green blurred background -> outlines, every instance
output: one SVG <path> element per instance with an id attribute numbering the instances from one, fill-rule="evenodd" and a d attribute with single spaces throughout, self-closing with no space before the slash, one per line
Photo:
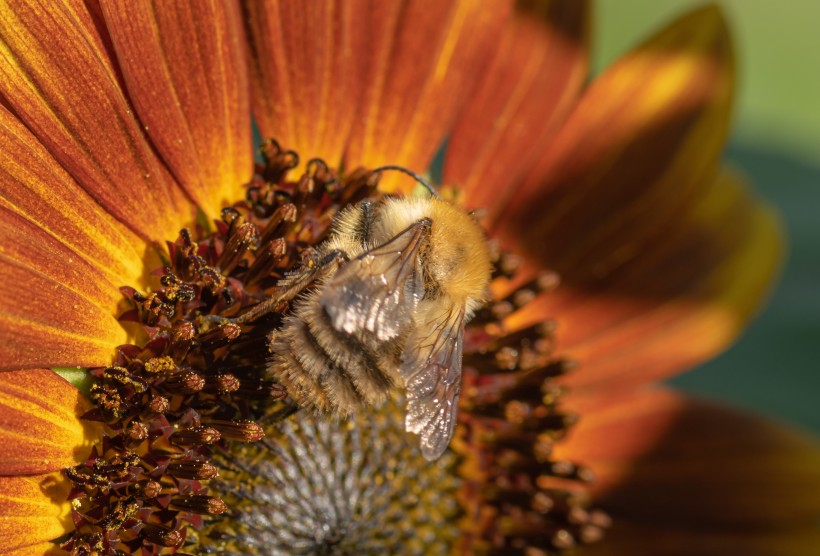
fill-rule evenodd
<path id="1" fill-rule="evenodd" d="M 781 211 L 789 235 L 788 259 L 781 279 L 768 305 L 736 345 L 716 359 L 672 381 L 678 388 L 776 417 L 815 432 L 820 432 L 820 269 L 820 203 L 820 61 L 820 0 L 723 0 L 718 2 L 729 20 L 735 41 L 740 73 L 733 134 L 725 156 L 729 163 L 741 169 L 758 191 Z M 598 0 L 594 22 L 593 69 L 598 72 L 619 55 L 681 13 L 703 3 L 691 0 Z"/>

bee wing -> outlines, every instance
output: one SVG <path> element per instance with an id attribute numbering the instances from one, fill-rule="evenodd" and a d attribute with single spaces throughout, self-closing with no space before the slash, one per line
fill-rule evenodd
<path id="1" fill-rule="evenodd" d="M 342 266 L 323 290 L 321 304 L 335 329 L 351 334 L 370 332 L 380 341 L 386 341 L 400 335 L 424 292 L 424 287 L 418 255 L 429 234 L 430 220 L 424 219 L 415 223 L 385 243 L 370 250 Z"/>
<path id="2" fill-rule="evenodd" d="M 402 357 L 401 373 L 404 379 L 407 392 L 407 410 L 405 425 L 406 431 L 421 435 L 421 452 L 428 461 L 436 460 L 446 449 L 452 436 L 457 418 L 458 400 L 461 385 L 464 308 L 449 310 L 444 316 L 438 312 L 426 322 L 417 324 L 409 339 Z"/>

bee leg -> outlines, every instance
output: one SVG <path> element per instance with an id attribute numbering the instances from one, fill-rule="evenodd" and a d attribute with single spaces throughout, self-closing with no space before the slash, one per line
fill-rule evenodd
<path id="1" fill-rule="evenodd" d="M 277 287 L 268 298 L 254 306 L 247 312 L 232 319 L 224 319 L 224 321 L 240 324 L 251 322 L 275 309 L 279 304 L 292 300 L 296 297 L 315 281 L 333 274 L 346 259 L 346 255 L 341 251 L 336 250 L 330 252 L 315 264 L 303 270 L 297 275 L 287 280 L 285 284 Z"/>

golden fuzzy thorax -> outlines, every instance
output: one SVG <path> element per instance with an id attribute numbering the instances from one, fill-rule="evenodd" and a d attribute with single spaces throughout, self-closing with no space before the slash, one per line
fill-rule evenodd
<path id="1" fill-rule="evenodd" d="M 464 304 L 467 320 L 484 302 L 491 272 L 490 254 L 485 234 L 475 219 L 461 209 L 445 201 L 429 197 L 388 199 L 380 209 L 378 219 L 374 226 L 373 241 L 379 243 L 395 236 L 409 226 L 427 217 L 432 221 L 428 252 L 423 259 L 425 273 L 436 285 L 441 295 L 446 295 L 457 305 Z"/>

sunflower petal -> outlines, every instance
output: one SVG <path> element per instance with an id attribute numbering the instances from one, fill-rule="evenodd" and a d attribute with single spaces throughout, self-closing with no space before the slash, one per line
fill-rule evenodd
<path id="1" fill-rule="evenodd" d="M 58 473 L 25 477 L 0 477 L 0 554 L 18 554 L 28 556 L 54 554 L 54 545 L 46 542 L 59 537 L 71 530 L 69 506 L 66 501 L 69 490 L 69 482 Z"/>
<path id="2" fill-rule="evenodd" d="M 682 18 L 623 57 L 590 85 L 547 150 L 531 171 L 523 187 L 517 190 L 510 210 L 515 213 L 525 211 L 536 198 L 540 203 L 530 212 L 527 224 L 531 233 L 558 232 L 568 235 L 586 231 L 592 222 L 615 227 L 639 218 L 661 221 L 715 173 L 728 130 L 735 79 L 734 57 L 726 24 L 718 8 L 711 5 Z M 551 201 L 559 204 L 548 212 L 557 222 L 545 218 L 542 210 L 546 196 L 559 196 Z"/>
<path id="3" fill-rule="evenodd" d="M 239 9 L 235 2 L 177 2 L 160 8 L 151 2 L 101 3 L 105 18 L 130 97 L 148 134 L 172 172 L 188 193 L 207 214 L 217 217 L 222 206 L 241 197 L 242 185 L 250 178 L 252 166 L 250 110 L 247 73 Z"/>
<path id="4" fill-rule="evenodd" d="M 34 134 L 55 158 L 85 189 L 91 197 L 135 233 L 145 238 L 162 239 L 173 236 L 182 223 L 192 219 L 192 211 L 181 190 L 168 176 L 167 171 L 154 156 L 121 89 L 117 74 L 94 19 L 82 1 L 52 2 L 25 2 L 5 0 L 0 3 L 0 99 Z"/>
<path id="5" fill-rule="evenodd" d="M 146 244 L 107 213 L 78 185 L 20 121 L 0 105 L 0 211 L 8 215 L 0 219 L 4 223 L 9 223 L 11 218 L 19 219 L 27 226 L 42 229 L 40 241 L 50 241 L 74 252 L 78 258 L 93 266 L 95 274 L 118 286 L 138 282 L 143 272 L 142 260 Z M 6 247 L 13 246 L 22 233 L 15 224 L 8 231 L 11 235 L 3 235 L 0 244 Z M 48 266 L 49 262 L 43 261 L 42 266 Z"/>
<path id="6" fill-rule="evenodd" d="M 426 169 L 454 122 L 457 114 L 484 68 L 511 8 L 509 1 L 485 2 L 470 0 L 413 0 L 404 2 L 376 2 L 366 14 L 368 39 L 367 52 L 370 56 L 366 64 L 361 104 L 351 133 L 345 160 L 349 167 L 363 165 L 371 168 L 386 164 L 398 164 L 417 171 Z M 403 178 L 394 174 L 384 178 L 382 184 L 386 190 L 394 189 Z"/>
<path id="7" fill-rule="evenodd" d="M 637 385 L 667 377 L 691 367 L 712 356 L 730 343 L 752 316 L 767 291 L 779 265 L 782 243 L 778 218 L 751 195 L 733 174 L 724 174 L 666 230 L 659 230 L 655 241 L 637 247 L 633 245 L 630 231 L 603 239 L 611 251 L 620 253 L 623 259 L 608 267 L 596 268 L 594 258 L 589 258 L 588 267 L 556 265 L 562 276 L 562 286 L 531 304 L 509 321 L 512 327 L 554 316 L 558 319 L 557 350 L 581 363 L 579 371 L 568 376 L 565 381 L 575 389 L 609 391 L 630 390 Z"/>
<path id="8" fill-rule="evenodd" d="M 365 60 L 368 47 L 367 15 L 369 11 L 368 0 L 324 0 L 315 2 L 259 1 L 250 0 L 243 4 L 250 48 L 253 111 L 262 136 L 274 138 L 304 156 L 321 158 L 335 168 L 339 165 L 358 105 L 366 64 Z"/>
<path id="9" fill-rule="evenodd" d="M 47 473 L 78 464 L 88 457 L 92 441 L 100 437 L 101 432 L 95 425 L 79 420 L 81 416 L 93 408 L 90 402 L 73 386 L 50 370 L 11 371 L 0 373 L 0 475 L 33 474 Z"/>
<path id="10" fill-rule="evenodd" d="M 0 106 L 0 219 L 0 271 L 4 277 L 0 284 L 0 327 L 4 340 L 0 345 L 0 370 L 61 365 L 101 365 L 110 362 L 115 347 L 126 341 L 126 333 L 113 316 L 121 297 L 119 287 L 130 284 L 141 285 L 145 244 L 103 210 L 61 167 L 23 125 L 6 110 Z"/>
<path id="11" fill-rule="evenodd" d="M 540 165 L 537 180 L 527 182 L 498 221 L 499 233 L 538 263 L 559 272 L 564 286 L 530 311 L 530 319 L 560 318 L 558 337 L 566 351 L 582 361 L 584 371 L 569 379 L 574 385 L 632 388 L 632 380 L 650 380 L 669 375 L 714 354 L 728 343 L 754 311 L 773 274 L 779 258 L 779 236 L 774 216 L 748 194 L 733 175 L 718 174 L 719 152 L 726 135 L 733 80 L 731 49 L 724 22 L 716 8 L 706 8 L 681 20 L 619 62 L 592 86 L 556 137 L 553 146 Z"/>
<path id="12" fill-rule="evenodd" d="M 471 206 L 497 210 L 514 191 L 513 186 L 529 167 L 536 155 L 545 151 L 558 126 L 574 103 L 586 78 L 589 41 L 589 3 L 577 0 L 559 0 L 536 3 L 533 10 L 518 9 L 505 28 L 480 82 L 470 97 L 448 141 L 444 173 L 444 183 L 457 183 Z"/>
<path id="13" fill-rule="evenodd" d="M 4 556 L 65 556 L 66 552 L 61 549 L 55 544 L 51 542 L 45 542 L 23 547 L 17 549 L 11 550 L 7 552 L 3 552 Z"/>
<path id="14" fill-rule="evenodd" d="M 589 463 L 598 476 L 596 502 L 616 516 L 611 535 L 594 554 L 650 554 L 657 555 L 710 554 L 806 554 L 812 545 L 800 544 L 818 540 L 820 512 L 820 444 L 814 439 L 755 417 L 681 396 L 660 388 L 632 393 L 596 411 L 589 411 L 561 446 L 559 456 Z"/>

